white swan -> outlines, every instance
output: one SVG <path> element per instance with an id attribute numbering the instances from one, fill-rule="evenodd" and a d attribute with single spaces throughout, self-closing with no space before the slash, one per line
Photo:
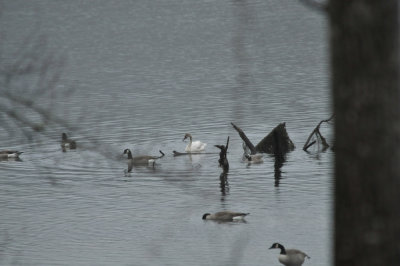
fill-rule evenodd
<path id="1" fill-rule="evenodd" d="M 192 137 L 191 134 L 187 133 L 186 133 L 183 139 L 183 141 L 189 138 L 189 143 L 185 149 L 185 152 L 192 153 L 204 151 L 205 148 L 207 144 L 200 141 L 192 141 Z"/>

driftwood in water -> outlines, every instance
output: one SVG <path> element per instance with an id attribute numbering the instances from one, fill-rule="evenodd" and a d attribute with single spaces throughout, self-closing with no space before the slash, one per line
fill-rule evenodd
<path id="1" fill-rule="evenodd" d="M 231 123 L 234 128 L 239 134 L 242 139 L 250 150 L 251 152 L 251 154 L 256 154 L 257 152 L 255 147 L 247 137 L 243 131 L 243 130 L 236 126 L 235 124 Z"/>
<path id="2" fill-rule="evenodd" d="M 197 155 L 212 154 L 216 154 L 218 153 L 202 152 L 191 153 L 189 152 L 180 152 L 173 150 L 173 154 L 174 156 L 189 155 Z"/>
<path id="3" fill-rule="evenodd" d="M 274 154 L 277 155 L 283 155 L 286 153 L 295 149 L 295 145 L 293 143 L 290 139 L 286 130 L 285 123 L 282 123 L 277 126 L 265 137 L 255 146 L 251 142 L 247 137 L 243 131 L 243 130 L 238 127 L 232 123 L 231 124 L 239 134 L 242 139 L 249 148 L 252 154 L 256 154 L 257 152 Z"/>
<path id="4" fill-rule="evenodd" d="M 260 152 L 278 154 L 284 154 L 295 149 L 295 146 L 291 139 L 290 139 L 286 130 L 285 123 L 282 123 L 277 126 L 262 140 L 255 147 L 258 152 Z"/>
<path id="5" fill-rule="evenodd" d="M 326 140 L 322 135 L 319 130 L 322 123 L 326 122 L 327 123 L 331 121 L 334 117 L 334 113 L 331 117 L 325 120 L 320 121 L 314 130 L 312 131 L 303 147 L 303 151 L 307 151 L 307 149 L 316 143 L 321 143 L 323 147 L 322 149 L 325 150 L 330 147 Z M 314 135 L 316 139 L 312 141 L 311 141 L 313 138 Z"/>
<path id="6" fill-rule="evenodd" d="M 219 154 L 220 157 L 218 161 L 219 162 L 219 166 L 222 168 L 224 173 L 227 173 L 229 170 L 229 163 L 227 159 L 227 152 L 229 144 L 229 136 L 228 136 L 226 145 L 214 145 L 221 150 Z"/>

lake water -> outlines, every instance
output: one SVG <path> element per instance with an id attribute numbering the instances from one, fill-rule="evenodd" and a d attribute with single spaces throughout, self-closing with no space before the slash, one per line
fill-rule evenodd
<path id="1" fill-rule="evenodd" d="M 332 261 L 332 221 L 333 155 L 330 150 L 320 154 L 303 152 L 302 145 L 319 121 L 331 115 L 326 21 L 323 15 L 307 8 L 297 1 L 246 0 L 96 1 L 22 1 L 3 1 L 0 17 L 1 64 L 8 67 L 30 44 L 45 40 L 35 51 L 39 57 L 51 54 L 64 59 L 62 67 L 46 70 L 61 75 L 51 91 L 42 91 L 43 84 L 31 82 L 35 77 L 17 77 L 11 88 L 2 86 L 0 106 L 14 107 L 3 95 L 4 90 L 35 101 L 36 106 L 48 110 L 61 120 L 48 124 L 42 132 L 34 132 L 22 123 L 15 123 L 3 112 L 0 119 L 0 149 L 16 149 L 24 151 L 20 161 L 0 161 L 0 265 L 278 265 L 278 250 L 267 249 L 275 242 L 305 251 L 312 258 L 303 265 L 329 265 Z M 265 154 L 263 164 L 251 165 L 242 162 L 242 142 L 230 122 L 240 126 L 255 145 L 280 122 L 286 122 L 287 131 L 297 148 L 287 156 L 281 169 L 281 179 L 275 180 L 274 158 Z M 129 175 L 123 171 L 128 167 L 121 153 L 128 147 L 136 154 L 157 154 L 160 149 L 167 155 L 152 168 L 144 167 L 134 168 Z M 249 212 L 246 223 L 217 223 L 201 220 L 202 214 L 221 210 Z M 206 151 L 211 154 L 173 157 L 172 150 L 184 152 L 185 144 L 182 140 L 186 132 L 193 134 L 193 138 L 207 143 Z M 221 185 L 216 144 L 224 144 L 229 135 L 230 141 L 228 158 L 230 169 L 225 186 Z M 61 132 L 66 132 L 78 142 L 78 150 L 62 152 L 60 146 Z M 35 121 L 40 121 L 34 111 L 20 106 L 19 113 Z M 324 133 L 332 142 L 332 128 L 323 126 Z"/>

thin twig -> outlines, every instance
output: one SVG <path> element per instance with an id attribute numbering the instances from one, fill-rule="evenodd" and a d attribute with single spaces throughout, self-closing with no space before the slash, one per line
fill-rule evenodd
<path id="1" fill-rule="evenodd" d="M 331 117 L 325 120 L 320 121 L 314 130 L 312 131 L 304 145 L 303 148 L 304 151 L 308 151 L 306 150 L 318 141 L 314 141 L 310 143 L 311 140 L 314 135 L 316 136 L 317 140 L 320 139 L 322 143 L 322 144 L 325 148 L 329 147 L 329 145 L 326 141 L 326 140 L 322 135 L 319 130 L 322 123 L 327 123 L 331 121 L 334 117 L 335 116 L 334 113 Z"/>

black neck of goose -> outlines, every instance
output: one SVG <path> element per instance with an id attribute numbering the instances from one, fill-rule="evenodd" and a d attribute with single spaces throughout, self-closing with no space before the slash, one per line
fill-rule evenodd
<path id="1" fill-rule="evenodd" d="M 133 159 L 132 154 L 130 150 L 127 151 L 128 159 Z"/>
<path id="2" fill-rule="evenodd" d="M 279 244 L 278 243 L 278 247 L 279 247 L 281 251 L 280 254 L 286 255 L 286 251 L 283 245 Z"/>

